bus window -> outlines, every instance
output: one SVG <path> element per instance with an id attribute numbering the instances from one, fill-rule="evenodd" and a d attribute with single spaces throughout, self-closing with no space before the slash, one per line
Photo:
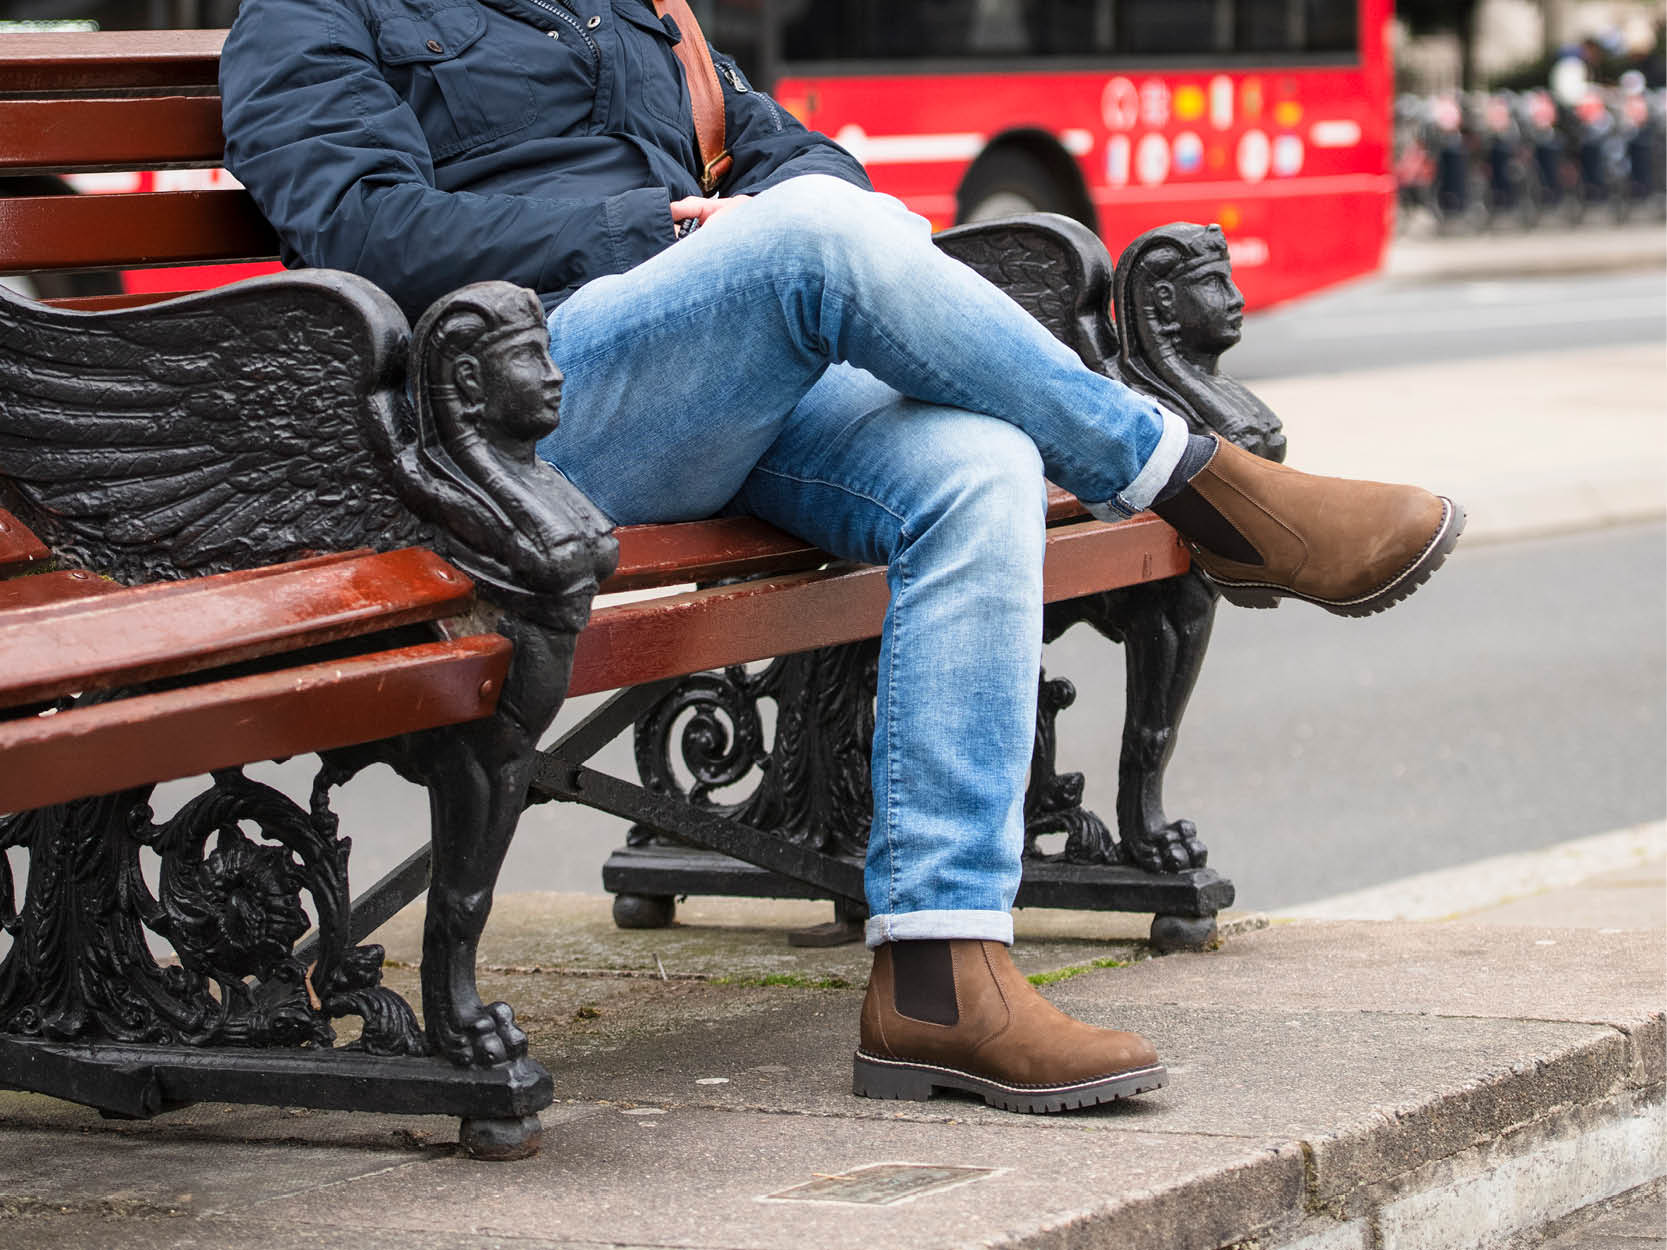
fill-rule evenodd
<path id="1" fill-rule="evenodd" d="M 1336 0 L 1304 0 L 1304 50 L 1312 52 L 1339 53 L 1353 53 L 1359 38 L 1357 5 Z"/>
<path id="2" fill-rule="evenodd" d="M 1234 52 L 1281 56 L 1354 51 L 1358 33 L 1356 5 L 1348 0 L 905 0 L 899 3 L 888 0 L 718 0 L 717 10 L 751 11 L 751 19 L 718 25 L 714 43 L 733 52 L 735 45 L 756 42 L 761 9 L 771 13 L 780 30 L 779 55 L 789 63 L 914 59 L 1059 57 L 1080 59 L 1092 55 L 1166 56 Z"/>
<path id="3" fill-rule="evenodd" d="M 1340 3 L 1336 0 L 1238 0 L 1232 48 L 1244 52 L 1298 53 L 1349 53 L 1355 50 L 1358 32 L 1357 7 L 1351 3 Z"/>
<path id="4" fill-rule="evenodd" d="M 1239 0 L 1235 33 L 1236 50 L 1248 52 L 1280 52 L 1299 45 L 1301 9 L 1289 0 Z"/>
<path id="5" fill-rule="evenodd" d="M 1118 50 L 1134 54 L 1179 54 L 1219 46 L 1218 17 L 1223 5 L 1217 0 L 1123 0 L 1117 5 Z"/>

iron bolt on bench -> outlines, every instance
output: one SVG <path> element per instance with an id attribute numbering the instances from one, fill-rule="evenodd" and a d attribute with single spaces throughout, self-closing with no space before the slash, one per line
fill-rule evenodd
<path id="1" fill-rule="evenodd" d="M 451 315 L 490 306 L 506 316 L 539 316 L 535 299 L 498 284 L 453 292 L 412 329 L 384 294 L 352 275 L 300 270 L 177 298 L 112 293 L 39 303 L 0 288 L 0 813 L 0 1071 L 0 1083 L 142 1117 L 201 1099 L 459 1115 L 466 1147 L 488 1159 L 530 1154 L 553 1087 L 505 1005 L 479 1002 L 473 959 L 504 853 L 526 802 L 573 800 L 630 818 L 636 829 L 603 870 L 621 924 L 670 923 L 674 895 L 699 892 L 834 899 L 838 920 L 820 940 L 849 939 L 859 918 L 874 654 L 887 595 L 883 569 L 851 566 L 765 525 L 740 518 L 609 531 L 585 499 L 523 446 L 479 472 L 446 442 L 460 417 L 406 364 L 449 365 L 430 337 Z M 1130 682 L 1115 833 L 1082 805 L 1083 777 L 1055 771 L 1056 718 L 1075 696 L 1066 680 L 1042 679 L 1021 905 L 1151 911 L 1160 943 L 1201 945 L 1233 895 L 1189 825 L 1163 813 L 1162 776 L 1207 640 L 1216 598 L 1172 530 L 1151 515 L 1104 525 L 1059 490 L 1049 497 L 1046 637 L 1083 622 L 1127 647 Z M 218 165 L 217 31 L 10 37 L 0 55 L 0 174 Z M 1099 241 L 1074 221 L 1043 216 L 948 231 L 940 245 L 1005 287 L 1091 366 L 1151 392 L 1202 427 L 1272 441 L 1277 420 L 1223 378 L 1179 376 L 1160 339 L 1110 320 L 1114 271 Z M 31 274 L 271 258 L 277 241 L 241 190 L 0 198 L 0 273 Z M 354 902 L 329 792 L 375 761 L 431 789 L 431 843 Z M 381 981 L 373 929 L 426 888 L 422 1024 Z M 313 751 L 321 765 L 307 806 L 243 776 L 242 764 Z M 619 692 L 543 753 L 535 747 L 568 693 Z M 204 789 L 173 817 L 158 821 L 146 803 L 156 781 L 205 773 Z M 595 752 L 631 729 L 641 774 L 632 782 L 590 768 Z M 1114 275 L 1127 281 L 1157 244 L 1184 246 L 1195 226 L 1145 236 Z M 759 704 L 802 719 L 806 733 L 766 742 Z M 762 780 L 738 808 L 715 804 L 710 792 L 754 773 Z M 359 1040 L 337 1047 L 333 1020 L 358 1017 Z M 161 857 L 157 891 L 138 869 L 141 848 Z M 590 608 L 596 591 L 665 591 Z M 172 944 L 178 963 L 151 958 L 147 933 Z M 1066 832 L 1064 853 L 1040 855 L 1037 837 Z M 10 850 L 30 862 L 20 901 Z M 482 519 L 507 513 L 525 524 L 505 530 Z"/>

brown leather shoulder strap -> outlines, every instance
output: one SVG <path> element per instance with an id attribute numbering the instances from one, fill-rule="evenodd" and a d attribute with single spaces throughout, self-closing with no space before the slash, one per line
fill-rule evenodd
<path id="1" fill-rule="evenodd" d="M 704 35 L 686 0 L 653 0 L 655 11 L 661 18 L 671 16 L 682 36 L 674 51 L 684 69 L 691 97 L 692 110 L 702 168 L 701 183 L 703 189 L 709 196 L 732 165 L 732 158 L 726 146 L 726 125 L 722 87 Z"/>

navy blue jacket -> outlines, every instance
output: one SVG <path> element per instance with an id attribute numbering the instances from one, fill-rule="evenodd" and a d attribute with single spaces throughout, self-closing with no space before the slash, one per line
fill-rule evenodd
<path id="1" fill-rule="evenodd" d="M 474 280 L 503 279 L 533 288 L 549 309 L 590 279 L 629 269 L 674 243 L 670 201 L 699 193 L 697 150 L 686 83 L 674 50 L 677 27 L 658 18 L 648 0 L 245 0 L 222 53 L 220 73 L 228 169 L 245 184 L 281 238 L 285 263 L 346 269 L 385 288 L 414 319 L 437 296 Z M 716 53 L 734 164 L 718 191 L 724 195 L 757 192 L 798 173 L 830 173 L 867 188 L 861 165 L 829 139 L 805 129 L 766 95 L 751 89 L 732 60 Z"/>

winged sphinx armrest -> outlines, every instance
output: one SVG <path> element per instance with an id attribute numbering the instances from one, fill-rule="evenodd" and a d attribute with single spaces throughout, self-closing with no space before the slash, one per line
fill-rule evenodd
<path id="1" fill-rule="evenodd" d="M 1038 213 L 952 228 L 935 236 L 936 245 L 1005 291 L 1060 340 L 1075 350 L 1089 368 L 1114 375 L 1118 350 L 1117 330 L 1111 318 L 1113 265 L 1102 240 L 1080 222 L 1060 214 Z"/>
<path id="2" fill-rule="evenodd" d="M 37 304 L 0 287 L 0 498 L 59 555 L 131 584 L 271 564 L 321 550 L 433 546 L 474 575 L 485 596 L 577 627 L 599 576 L 613 564 L 608 526 L 581 495 L 533 454 L 535 436 L 506 432 L 481 387 L 456 386 L 457 375 L 477 379 L 512 336 L 543 331 L 542 315 L 531 293 L 500 283 L 465 288 L 436 302 L 415 340 L 399 307 L 373 284 L 343 272 L 312 270 L 263 277 L 145 307 L 103 312 L 68 311 Z M 560 378 L 552 367 L 549 387 L 533 399 L 554 428 Z M 419 384 L 406 394 L 408 355 Z"/>

